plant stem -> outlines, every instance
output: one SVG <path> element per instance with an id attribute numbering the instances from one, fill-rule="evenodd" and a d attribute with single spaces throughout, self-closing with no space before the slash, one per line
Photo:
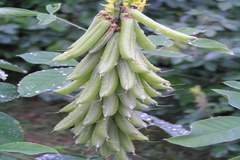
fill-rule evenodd
<path id="1" fill-rule="evenodd" d="M 86 31 L 87 29 L 84 28 L 73 23 L 61 18 L 56 16 L 56 20 L 57 19 L 63 22 L 75 27 L 82 30 Z"/>
<path id="2" fill-rule="evenodd" d="M 9 156 L 13 157 L 19 160 L 32 160 L 30 159 L 29 158 L 18 155 L 11 154 L 11 153 L 4 152 L 0 153 L 7 156 Z"/>
<path id="3" fill-rule="evenodd" d="M 123 0 L 116 0 L 116 2 L 114 4 L 114 16 L 119 22 L 121 12 L 121 8 L 123 4 Z"/>

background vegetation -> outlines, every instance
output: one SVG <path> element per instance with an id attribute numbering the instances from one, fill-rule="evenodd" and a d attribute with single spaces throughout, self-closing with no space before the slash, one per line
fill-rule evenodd
<path id="1" fill-rule="evenodd" d="M 160 98 L 159 103 L 163 105 L 171 105 L 152 110 L 147 112 L 171 123 L 184 125 L 188 129 L 189 124 L 201 119 L 205 119 L 211 117 L 231 115 L 239 116 L 240 112 L 234 108 L 230 107 L 225 98 L 214 92 L 210 89 L 222 89 L 227 88 L 222 82 L 229 80 L 240 80 L 239 70 L 240 66 L 239 60 L 240 52 L 240 15 L 239 17 L 240 4 L 240 0 L 148 0 L 149 5 L 144 11 L 146 15 L 172 28 L 191 27 L 207 31 L 198 37 L 205 37 L 217 40 L 227 45 L 235 54 L 235 56 L 230 56 L 220 52 L 194 48 L 183 44 L 176 44 L 173 49 L 187 54 L 188 56 L 177 58 L 165 58 L 157 56 L 148 56 L 153 62 L 165 71 L 166 78 L 170 80 L 175 87 L 174 95 L 167 98 Z M 18 65 L 29 73 L 43 69 L 48 69 L 47 65 L 35 65 L 27 63 L 16 55 L 37 51 L 60 51 L 65 49 L 81 35 L 83 31 L 60 21 L 56 21 L 48 25 L 38 25 L 38 21 L 34 18 L 30 17 L 0 17 L 0 58 Z M 42 94 L 34 98 L 22 98 L 6 103 L 1 103 L 1 111 L 11 115 L 20 121 L 26 134 L 25 140 L 52 146 L 62 153 L 75 155 L 82 154 L 95 154 L 94 151 L 86 152 L 86 148 L 79 146 L 73 146 L 72 136 L 69 132 L 59 133 L 50 133 L 54 124 L 61 119 L 62 115 L 52 114 L 67 103 L 68 99 L 67 97 L 50 94 Z M 170 136 L 157 127 L 150 127 L 146 132 L 152 141 L 151 143 L 136 142 L 137 154 L 145 159 L 180 160 L 178 159 L 191 160 L 205 159 L 203 160 L 226 159 L 240 155 L 240 146 L 237 141 L 215 145 L 207 147 L 192 149 L 177 146 L 161 140 Z M 0 7 L 16 7 L 45 12 L 45 6 L 52 3 L 62 3 L 61 9 L 57 13 L 58 17 L 61 17 L 81 26 L 87 28 L 95 14 L 102 8 L 99 4 L 105 1 L 83 0 L 71 0 L 57 1 L 53 0 L 37 1 L 28 0 L 22 1 L 13 1 L 1 0 Z M 25 74 L 10 71 L 6 71 L 9 75 L 7 82 L 14 84 L 18 84 Z M 145 28 L 146 33 L 150 33 L 149 28 Z M 139 159 L 136 155 L 133 159 Z"/>

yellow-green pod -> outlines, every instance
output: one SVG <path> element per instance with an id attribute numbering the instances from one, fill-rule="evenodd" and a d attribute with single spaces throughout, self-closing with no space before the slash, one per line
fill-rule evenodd
<path id="1" fill-rule="evenodd" d="M 129 63 L 133 71 L 137 72 L 138 73 L 144 73 L 149 72 L 149 70 L 147 64 L 145 64 L 140 55 L 141 50 L 140 49 L 136 44 L 135 49 L 135 59 L 133 60 L 129 60 Z"/>
<path id="2" fill-rule="evenodd" d="M 141 79 L 142 84 L 146 93 L 151 97 L 158 97 L 158 96 L 162 97 L 162 94 L 161 93 L 157 91 L 148 84 L 145 80 Z"/>
<path id="3" fill-rule="evenodd" d="M 143 101 L 147 98 L 149 97 L 145 91 L 140 79 L 138 75 L 137 74 L 136 79 L 135 86 L 131 89 L 130 90 L 130 91 L 136 98 L 141 100 Z"/>
<path id="4" fill-rule="evenodd" d="M 143 121 L 142 120 L 135 112 L 132 112 L 132 114 L 130 118 L 128 119 L 133 125 L 137 127 L 140 127 L 143 128 L 141 127 L 146 128 L 147 126 L 147 124 Z"/>
<path id="5" fill-rule="evenodd" d="M 91 102 L 89 110 L 82 123 L 84 124 L 82 125 L 88 125 L 96 123 L 100 118 L 102 115 L 102 101 L 98 101 L 98 99 L 93 99 Z"/>
<path id="6" fill-rule="evenodd" d="M 102 78 L 101 83 L 101 87 L 99 92 L 99 96 L 102 97 L 110 96 L 110 95 L 114 93 L 118 85 L 118 80 L 119 82 L 118 75 L 116 68 L 113 68 L 110 72 L 106 73 Z"/>
<path id="7" fill-rule="evenodd" d="M 77 65 L 72 73 L 68 75 L 67 79 L 71 80 L 75 80 L 80 79 L 83 77 L 88 76 L 86 75 L 91 74 L 94 68 L 99 61 L 101 57 L 103 50 L 100 50 L 100 51 L 88 54 L 84 57 L 78 65 Z"/>
<path id="8" fill-rule="evenodd" d="M 61 113 L 65 113 L 66 112 L 67 113 L 72 112 L 76 107 L 77 109 L 78 104 L 77 106 L 75 99 L 74 101 L 70 103 L 64 107 L 58 112 Z"/>
<path id="9" fill-rule="evenodd" d="M 187 35 L 183 33 L 176 31 L 158 23 L 145 15 L 136 9 L 129 8 L 128 7 L 127 12 L 131 14 L 132 17 L 141 23 L 149 27 L 150 28 L 152 28 L 155 32 L 159 32 L 168 37 L 181 41 L 185 41 L 197 39 L 196 37 Z"/>
<path id="10" fill-rule="evenodd" d="M 91 139 L 91 146 L 93 146 L 97 148 L 101 147 L 104 143 L 105 142 L 105 138 L 101 136 L 98 135 L 96 131 L 96 127 L 95 126 Z"/>
<path id="11" fill-rule="evenodd" d="M 103 20 L 103 21 L 96 25 L 86 36 L 82 38 L 80 42 L 76 43 L 73 48 L 70 49 L 63 53 L 63 55 L 60 55 L 54 58 L 53 61 L 61 62 L 64 61 L 72 59 L 82 55 L 88 51 L 98 40 L 105 32 L 109 27 L 111 23 L 109 20 Z"/>
<path id="12" fill-rule="evenodd" d="M 54 91 L 55 92 L 59 94 L 69 94 L 78 89 L 86 83 L 89 79 L 91 75 L 92 74 L 89 74 L 85 76 L 80 78 L 80 79 L 75 80 L 69 84 L 61 88 Z"/>
<path id="13" fill-rule="evenodd" d="M 90 102 L 91 100 L 97 96 L 100 89 L 101 83 L 101 78 L 97 71 L 97 67 L 94 68 L 96 69 L 94 69 L 90 79 L 87 84 L 85 89 L 82 91 L 80 95 L 77 99 L 76 103 L 78 104 L 82 104 Z"/>
<path id="14" fill-rule="evenodd" d="M 83 125 L 82 122 L 83 121 L 80 121 L 75 124 L 75 125 L 71 130 L 73 134 L 74 132 L 75 136 L 78 136 L 82 131 L 84 127 L 87 127 Z"/>
<path id="15" fill-rule="evenodd" d="M 99 120 L 100 121 L 96 123 L 96 128 L 95 126 L 96 134 L 98 135 L 106 139 L 110 138 L 109 137 L 108 134 L 109 124 L 111 123 L 112 119 L 112 117 L 108 117 L 104 118 L 103 116 L 103 118 Z"/>
<path id="16" fill-rule="evenodd" d="M 120 152 L 115 152 L 116 157 L 117 156 L 119 160 L 128 160 L 127 154 L 125 150 L 121 147 L 120 150 Z"/>
<path id="17" fill-rule="evenodd" d="M 122 59 L 119 59 L 119 62 L 117 66 L 118 76 L 119 74 L 120 83 L 123 89 L 128 90 L 134 87 L 135 81 L 136 78 L 135 73 L 131 68 L 129 65 L 129 64 L 126 60 Z"/>
<path id="18" fill-rule="evenodd" d="M 160 72 L 161 70 L 161 69 L 157 67 L 152 64 L 151 65 L 151 61 L 150 63 L 149 61 L 144 55 L 142 52 L 139 52 L 140 55 L 143 61 L 148 67 L 148 68 L 154 72 Z"/>
<path id="19" fill-rule="evenodd" d="M 89 53 L 95 52 L 101 49 L 105 46 L 112 36 L 117 26 L 115 23 L 113 24 L 111 24 L 111 25 L 107 32 L 99 39 L 97 43 L 95 43 L 93 47 L 89 50 Z"/>
<path id="20" fill-rule="evenodd" d="M 145 137 L 140 131 L 138 134 L 133 134 L 129 135 L 130 139 L 133 140 L 146 141 L 150 140 L 149 139 L 146 135 Z"/>
<path id="21" fill-rule="evenodd" d="M 94 128 L 95 125 L 87 125 L 89 126 L 85 126 L 82 130 L 80 134 L 76 140 L 75 139 L 75 144 L 84 144 L 86 143 L 91 139 Z"/>
<path id="22" fill-rule="evenodd" d="M 136 106 L 136 101 L 137 101 L 133 94 L 131 92 L 127 92 L 119 86 L 117 89 L 117 93 L 121 102 L 124 106 L 129 108 L 130 109 L 134 109 Z"/>
<path id="23" fill-rule="evenodd" d="M 116 126 L 114 122 L 113 122 L 112 121 L 109 129 L 109 138 L 110 139 L 106 140 L 107 144 L 108 147 L 114 151 L 119 152 L 120 152 L 120 144 L 118 132 L 118 129 L 117 124 Z"/>
<path id="24" fill-rule="evenodd" d="M 79 105 L 75 110 L 68 114 L 68 116 L 66 117 L 61 121 L 54 127 L 54 131 L 61 131 L 67 129 L 71 127 L 77 122 L 84 118 L 89 109 L 89 104 L 85 104 L 83 105 Z"/>
<path id="25" fill-rule="evenodd" d="M 125 134 L 119 129 L 119 134 L 120 144 L 123 149 L 127 152 L 130 152 L 135 153 L 135 148 L 129 136 Z"/>
<path id="26" fill-rule="evenodd" d="M 145 110 L 149 108 L 148 106 L 142 103 L 140 103 L 137 99 L 136 103 L 136 107 L 133 109 L 138 110 Z"/>
<path id="27" fill-rule="evenodd" d="M 118 109 L 118 113 L 124 117 L 130 118 L 132 114 L 133 110 L 128 108 L 128 107 L 123 106 L 120 102 L 120 104 Z"/>
<path id="28" fill-rule="evenodd" d="M 145 35 L 143 30 L 141 29 L 136 20 L 134 22 L 134 28 L 136 35 L 136 40 L 138 45 L 142 48 L 146 50 L 156 50 L 156 46 L 155 45 L 152 41 L 148 39 L 146 35 Z"/>
<path id="29" fill-rule="evenodd" d="M 170 82 L 164 79 L 159 76 L 154 72 L 151 71 L 146 73 L 141 73 L 140 75 L 142 79 L 146 80 L 148 83 L 148 81 L 152 81 L 153 83 L 160 84 L 166 84 L 170 85 Z"/>
<path id="30" fill-rule="evenodd" d="M 115 32 L 107 44 L 105 48 L 102 56 L 100 61 L 98 65 L 98 72 L 102 75 L 112 70 L 117 64 L 119 56 L 119 52 L 118 45 L 117 46 L 119 39 L 119 32 Z"/>
<path id="31" fill-rule="evenodd" d="M 100 153 L 103 157 L 107 157 L 111 155 L 113 152 L 107 145 L 106 142 L 100 147 Z"/>
<path id="32" fill-rule="evenodd" d="M 119 104 L 119 100 L 117 95 L 115 92 L 111 95 L 103 98 L 103 103 L 102 107 L 103 109 L 103 113 L 104 117 L 107 117 L 112 116 L 117 112 Z"/>
<path id="33" fill-rule="evenodd" d="M 125 13 L 121 15 L 121 29 L 119 41 L 119 50 L 122 58 L 129 60 L 134 59 L 134 51 L 135 41 L 132 39 L 135 39 L 134 26 L 134 19 L 128 14 Z"/>
<path id="34" fill-rule="evenodd" d="M 104 20 L 104 18 L 101 14 L 97 14 L 94 18 L 90 25 L 84 34 L 76 41 L 70 46 L 67 48 L 69 49 L 73 48 L 75 45 L 76 44 L 80 42 L 83 38 L 85 36 L 99 23 L 103 20 Z"/>
<path id="35" fill-rule="evenodd" d="M 117 113 L 117 114 L 114 115 L 114 119 L 117 125 L 121 130 L 123 132 L 128 135 L 133 135 L 141 133 L 124 117 Z"/>

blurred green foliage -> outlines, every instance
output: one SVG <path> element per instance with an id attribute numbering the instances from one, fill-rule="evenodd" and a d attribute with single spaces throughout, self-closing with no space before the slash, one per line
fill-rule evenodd
<path id="1" fill-rule="evenodd" d="M 221 115 L 234 115 L 239 116 L 240 112 L 228 105 L 226 99 L 210 90 L 215 88 L 222 89 L 225 87 L 222 82 L 228 80 L 240 80 L 239 64 L 240 48 L 240 18 L 239 14 L 240 8 L 240 0 L 148 0 L 149 6 L 144 10 L 145 14 L 161 23 L 174 29 L 182 27 L 191 27 L 207 31 L 197 37 L 204 37 L 217 40 L 227 45 L 235 54 L 235 56 L 230 56 L 223 53 L 190 47 L 184 44 L 177 43 L 172 49 L 183 52 L 190 56 L 182 58 L 175 58 L 149 57 L 151 61 L 166 71 L 164 74 L 175 86 L 176 90 L 171 97 L 158 99 L 160 104 L 171 104 L 173 107 L 165 107 L 159 110 L 149 111 L 150 114 L 155 115 L 162 119 L 175 123 L 187 125 L 198 120 Z M 57 20 L 49 25 L 38 25 L 37 18 L 27 17 L 6 17 L 0 19 L 0 58 L 21 66 L 30 72 L 36 71 L 42 68 L 46 69 L 45 65 L 31 65 L 16 56 L 17 55 L 34 51 L 60 51 L 65 49 L 81 35 L 83 31 Z M 207 156 L 203 159 L 215 159 L 212 157 L 225 159 L 230 158 L 240 153 L 240 145 L 236 142 L 217 145 L 196 150 L 191 150 L 188 152 L 186 148 L 170 145 L 165 143 L 144 144 L 137 144 L 138 150 L 144 158 L 173 160 L 182 159 L 196 160 L 201 156 Z M 35 1 L 31 0 L 19 1 L 15 1 L 1 0 L 0 7 L 16 7 L 46 12 L 45 6 L 52 3 L 62 3 L 61 9 L 56 13 L 59 17 L 63 18 L 80 26 L 87 28 L 95 14 L 102 8 L 99 4 L 105 1 L 83 0 L 71 0 L 59 1 L 53 0 Z M 161 136 L 156 132 L 150 134 L 152 139 L 160 140 L 169 137 L 158 130 L 161 134 Z M 9 81 L 17 84 L 24 75 L 15 73 L 17 74 L 11 75 Z M 148 28 L 144 28 L 149 35 L 153 33 Z"/>

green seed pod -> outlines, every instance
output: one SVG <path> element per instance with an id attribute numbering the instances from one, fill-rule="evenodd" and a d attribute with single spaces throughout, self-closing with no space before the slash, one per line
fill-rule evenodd
<path id="1" fill-rule="evenodd" d="M 98 71 L 101 75 L 106 73 L 112 70 L 117 63 L 119 57 L 119 53 L 118 44 L 117 46 L 119 39 L 119 32 L 116 32 L 109 41 L 106 46 L 100 61 L 98 65 Z"/>
<path id="2" fill-rule="evenodd" d="M 180 41 L 184 41 L 197 39 L 196 37 L 187 35 L 177 31 L 171 29 L 167 27 L 156 22 L 142 13 L 136 9 L 132 9 L 130 8 L 126 10 L 128 11 L 126 12 L 130 13 L 133 18 L 142 23 L 150 28 L 152 28 L 154 31 L 159 32 L 166 36 Z"/>
<path id="3" fill-rule="evenodd" d="M 146 58 L 142 52 L 139 52 L 140 55 L 143 61 L 148 67 L 148 68 L 154 72 L 159 72 L 162 70 L 160 68 L 156 67 L 152 64 L 151 65 L 151 61 L 150 63 L 147 58 Z"/>
<path id="4" fill-rule="evenodd" d="M 65 86 L 64 87 L 54 91 L 55 92 L 59 94 L 69 94 L 76 90 L 85 84 L 89 79 L 91 75 L 92 74 L 89 74 L 79 79 L 75 80 L 69 84 Z"/>
<path id="5" fill-rule="evenodd" d="M 100 92 L 99 90 L 99 95 L 100 97 L 104 97 L 109 96 L 114 93 L 118 85 L 118 74 L 116 68 L 113 68 L 110 72 L 106 73 L 102 78 Z"/>
<path id="6" fill-rule="evenodd" d="M 170 82 L 162 78 L 155 73 L 151 71 L 147 73 L 144 73 L 140 74 L 141 78 L 147 81 L 148 82 L 150 82 L 158 84 L 166 84 L 170 85 Z"/>
<path id="7" fill-rule="evenodd" d="M 119 152 L 120 152 L 120 144 L 118 132 L 118 127 L 114 124 L 116 123 L 112 122 L 110 127 L 109 130 L 109 138 L 110 139 L 106 140 L 107 144 L 108 147 L 114 151 Z"/>
<path id="8" fill-rule="evenodd" d="M 82 104 L 87 103 L 93 99 L 95 97 L 96 97 L 100 89 L 101 85 L 101 80 L 100 76 L 97 71 L 97 67 L 94 68 L 96 69 L 94 69 L 90 79 L 87 84 L 86 88 L 82 91 L 80 95 L 77 99 L 76 103 L 78 104 Z"/>
<path id="9" fill-rule="evenodd" d="M 108 118 L 103 118 L 97 122 L 95 129 L 96 130 L 96 134 L 106 139 L 107 139 L 109 138 L 108 133 L 109 126 L 112 120 L 112 117 L 106 117 Z"/>
<path id="10" fill-rule="evenodd" d="M 145 91 L 140 79 L 138 75 L 137 74 L 136 79 L 135 85 L 131 90 L 130 88 L 130 92 L 138 99 L 141 99 L 143 101 L 147 98 L 149 97 Z"/>
<path id="11" fill-rule="evenodd" d="M 90 106 L 89 110 L 83 121 L 83 125 L 88 125 L 96 123 L 100 118 L 102 115 L 102 101 L 98 101 L 96 97 L 95 99 L 92 100 Z"/>
<path id="12" fill-rule="evenodd" d="M 128 135 L 124 134 L 119 128 L 119 133 L 118 131 L 119 135 L 120 143 L 121 146 L 125 151 L 135 153 L 135 148 L 131 140 Z"/>
<path id="13" fill-rule="evenodd" d="M 114 119 L 117 125 L 121 130 L 123 132 L 128 135 L 133 135 L 141 133 L 128 121 L 128 120 L 119 114 L 118 113 L 114 115 Z"/>
<path id="14" fill-rule="evenodd" d="M 162 97 L 162 94 L 161 93 L 157 91 L 148 84 L 145 80 L 141 79 L 142 84 L 146 93 L 151 97 L 158 97 L 158 96 Z"/>
<path id="15" fill-rule="evenodd" d="M 142 102 L 149 105 L 157 105 L 159 103 L 153 99 L 149 96 Z"/>
<path id="16" fill-rule="evenodd" d="M 61 113 L 65 113 L 66 112 L 67 113 L 72 112 L 76 107 L 77 109 L 78 104 L 77 106 L 76 101 L 74 101 L 64 107 L 58 112 Z"/>
<path id="17" fill-rule="evenodd" d="M 67 48 L 69 49 L 73 48 L 76 44 L 80 42 L 92 29 L 103 20 L 104 20 L 104 18 L 101 14 L 97 14 L 94 18 L 87 30 L 83 35 L 84 36 L 82 36 L 70 46 Z"/>
<path id="18" fill-rule="evenodd" d="M 133 40 L 135 35 L 134 30 L 134 21 L 129 14 L 122 14 L 121 19 L 121 24 L 122 22 L 120 35 L 119 42 L 119 50 L 122 57 L 123 58 L 127 60 L 135 59 L 134 58 L 134 51 L 135 41 Z"/>
<path id="19" fill-rule="evenodd" d="M 71 133 L 73 133 L 77 136 L 81 133 L 84 127 L 87 127 L 83 125 L 82 122 L 83 121 L 80 121 L 76 123 L 74 127 L 73 127 L 71 131 L 73 132 Z"/>
<path id="20" fill-rule="evenodd" d="M 89 104 L 83 104 L 85 105 L 80 105 L 72 112 L 66 117 L 55 126 L 54 131 L 61 131 L 71 127 L 77 122 L 83 119 L 88 111 L 89 109 Z"/>
<path id="21" fill-rule="evenodd" d="M 149 139 L 149 138 L 145 136 L 140 132 L 137 134 L 133 134 L 129 135 L 130 139 L 133 140 L 146 141 L 150 140 Z"/>
<path id="22" fill-rule="evenodd" d="M 64 61 L 72 59 L 77 57 L 80 56 L 88 51 L 98 40 L 105 32 L 109 27 L 111 23 L 109 20 L 104 20 L 98 24 L 83 38 L 82 39 L 79 43 L 76 43 L 74 47 L 60 55 L 54 58 L 53 61 L 61 62 Z"/>
<path id="23" fill-rule="evenodd" d="M 98 135 L 96 131 L 96 126 L 95 128 L 92 135 L 91 140 L 91 146 L 93 146 L 97 148 L 101 147 L 104 143 L 105 142 L 105 138 L 101 136 Z"/>
<path id="24" fill-rule="evenodd" d="M 68 75 L 67 79 L 71 80 L 75 80 L 80 79 L 83 77 L 84 77 L 89 74 L 91 74 L 94 68 L 99 61 L 101 57 L 103 50 L 103 49 L 97 52 L 91 53 L 86 55 L 86 57 L 82 59 L 80 63 L 76 66 L 73 72 L 69 75 Z"/>
<path id="25" fill-rule="evenodd" d="M 146 128 L 147 126 L 148 125 L 144 122 L 142 120 L 135 112 L 132 112 L 132 114 L 130 118 L 128 119 L 133 125 L 137 127 L 140 127 L 143 128 L 141 127 Z"/>
<path id="26" fill-rule="evenodd" d="M 137 101 L 133 94 L 131 92 L 127 92 L 119 86 L 117 89 L 117 93 L 121 102 L 124 106 L 129 108 L 130 109 L 134 109 L 136 106 L 136 101 Z"/>
<path id="27" fill-rule="evenodd" d="M 142 103 L 140 103 L 137 99 L 136 103 L 136 107 L 133 109 L 138 110 L 145 110 L 149 108 L 148 106 Z"/>
<path id="28" fill-rule="evenodd" d="M 119 100 L 117 95 L 118 94 L 114 93 L 111 95 L 103 98 L 103 104 L 102 109 L 103 107 L 103 113 L 104 117 L 107 117 L 112 116 L 117 112 L 119 104 Z"/>
<path id="29" fill-rule="evenodd" d="M 89 126 L 85 126 L 82 130 L 79 136 L 75 141 L 75 144 L 84 144 L 86 143 L 91 139 L 94 128 L 95 125 L 87 125 Z"/>
<path id="30" fill-rule="evenodd" d="M 95 44 L 89 51 L 89 53 L 92 53 L 98 51 L 104 47 L 108 42 L 109 40 L 112 36 L 117 26 L 115 23 L 113 24 L 111 24 L 111 25 L 107 32 L 99 39 L 97 43 L 95 43 Z"/>
<path id="31" fill-rule="evenodd" d="M 135 59 L 133 60 L 129 60 L 129 63 L 132 69 L 133 70 L 137 73 L 144 73 L 149 72 L 149 70 L 147 64 L 145 64 L 140 55 L 141 50 L 140 49 L 136 44 L 135 49 Z"/>
<path id="32" fill-rule="evenodd" d="M 148 39 L 146 35 L 145 35 L 143 30 L 141 29 L 136 20 L 134 22 L 134 28 L 136 35 L 136 40 L 138 45 L 145 50 L 156 50 L 156 46 L 155 45 L 152 41 Z"/>
<path id="33" fill-rule="evenodd" d="M 118 73 L 121 85 L 123 89 L 128 90 L 134 87 L 136 77 L 134 71 L 133 72 L 129 65 L 127 61 L 123 59 L 119 59 L 119 62 L 117 66 Z"/>
<path id="34" fill-rule="evenodd" d="M 100 153 L 103 157 L 107 157 L 111 155 L 112 154 L 112 150 L 108 147 L 106 141 L 100 148 Z"/>
<path id="35" fill-rule="evenodd" d="M 120 159 L 118 160 L 128 160 L 127 154 L 125 150 L 121 147 L 120 150 L 121 151 L 114 154 Z"/>
<path id="36" fill-rule="evenodd" d="M 134 111 L 130 109 L 129 108 L 124 106 L 120 103 L 118 110 L 119 114 L 123 116 L 123 117 L 127 117 L 130 118 L 131 117 L 131 113 Z"/>

